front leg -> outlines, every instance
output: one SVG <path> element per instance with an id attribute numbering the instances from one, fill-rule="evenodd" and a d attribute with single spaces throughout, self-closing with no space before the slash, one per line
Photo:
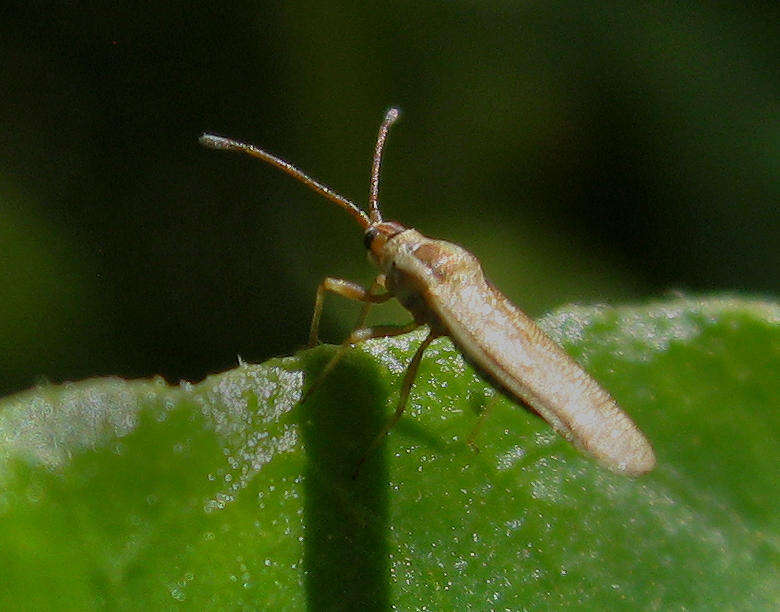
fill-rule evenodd
<path id="1" fill-rule="evenodd" d="M 377 294 L 375 290 L 384 287 L 384 275 L 379 275 L 369 290 L 367 290 L 357 284 L 347 280 L 330 277 L 325 278 L 318 286 L 310 331 L 309 342 L 310 347 L 314 346 L 319 343 L 318 335 L 319 325 L 324 303 L 325 292 L 330 292 L 355 301 L 363 302 L 365 306 L 362 310 L 358 326 L 361 327 L 371 304 L 385 302 L 394 296 L 388 292 Z"/>

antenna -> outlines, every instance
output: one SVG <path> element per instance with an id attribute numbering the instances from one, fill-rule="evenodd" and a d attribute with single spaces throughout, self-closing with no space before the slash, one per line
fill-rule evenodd
<path id="1" fill-rule="evenodd" d="M 392 106 L 386 113 L 383 121 L 380 127 L 374 152 L 370 183 L 369 206 L 370 220 L 372 224 L 378 223 L 382 221 L 378 198 L 380 170 L 382 155 L 385 142 L 390 128 L 400 116 L 400 110 Z"/>
<path id="2" fill-rule="evenodd" d="M 373 213 L 371 218 L 357 205 L 345 197 L 337 193 L 327 186 L 312 178 L 291 164 L 255 146 L 219 136 L 203 133 L 198 140 L 204 146 L 218 150 L 236 151 L 262 160 L 278 168 L 344 209 L 353 216 L 363 229 L 367 229 L 373 222 Z M 380 131 L 380 140 L 377 144 L 377 152 L 381 157 L 381 145 L 384 141 L 389 124 L 393 122 L 394 118 L 388 122 L 392 109 L 387 115 Z M 377 154 L 375 154 L 375 170 L 378 176 L 378 165 Z M 372 180 L 372 194 L 375 188 Z"/>

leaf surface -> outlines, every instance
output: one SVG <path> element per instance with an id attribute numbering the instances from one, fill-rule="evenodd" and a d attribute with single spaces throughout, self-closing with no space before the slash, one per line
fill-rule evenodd
<path id="1" fill-rule="evenodd" d="M 350 473 L 393 409 L 404 368 L 422 335 L 369 342 L 351 352 L 305 403 L 299 403 L 303 387 L 316 377 L 334 349 L 328 345 L 258 365 L 245 364 L 195 385 L 107 378 L 56 386 L 44 385 L 0 402 L 0 608 L 11 609 L 23 601 L 36 608 L 87 607 L 150 608 L 182 604 L 198 607 L 312 608 L 335 607 L 462 609 L 567 607 L 617 609 L 721 608 L 752 609 L 778 606 L 778 410 L 780 358 L 780 307 L 763 301 L 724 297 L 699 300 L 687 298 L 633 307 L 566 307 L 543 318 L 540 324 L 604 384 L 655 445 L 659 467 L 639 480 L 613 474 L 581 455 L 524 408 L 501 397 L 480 424 L 476 453 L 466 443 L 494 389 L 484 384 L 446 339 L 437 340 L 425 355 L 405 416 L 354 481 Z"/>

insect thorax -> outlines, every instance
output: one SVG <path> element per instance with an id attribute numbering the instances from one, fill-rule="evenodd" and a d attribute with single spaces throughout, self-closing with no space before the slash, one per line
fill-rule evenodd
<path id="1" fill-rule="evenodd" d="M 481 267 L 473 255 L 461 247 L 445 241 L 430 239 L 413 229 L 409 229 L 389 240 L 385 246 L 382 261 L 386 276 L 387 288 L 414 317 L 416 322 L 429 324 L 445 333 L 446 328 L 433 307 L 431 295 L 441 289 L 447 290 L 457 293 L 464 279 L 482 275 Z"/>

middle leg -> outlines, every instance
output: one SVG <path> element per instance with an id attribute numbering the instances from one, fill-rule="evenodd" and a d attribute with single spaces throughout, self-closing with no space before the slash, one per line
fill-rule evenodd
<path id="1" fill-rule="evenodd" d="M 400 326 L 391 326 L 387 325 L 362 328 L 353 331 L 350 335 L 338 348 L 335 353 L 311 385 L 306 391 L 301 399 L 301 403 L 304 403 L 309 397 L 321 384 L 327 376 L 336 366 L 346 353 L 349 348 L 372 338 L 391 337 L 401 335 L 413 331 L 420 326 L 417 322 L 412 322 L 408 324 Z"/>
<path id="2" fill-rule="evenodd" d="M 361 467 L 371 453 L 379 446 L 386 436 L 399 420 L 405 409 L 411 388 L 415 380 L 424 351 L 438 335 L 432 329 L 422 342 L 413 356 L 405 372 L 400 392 L 399 400 L 395 412 L 383 429 L 374 439 L 360 459 L 353 473 L 353 478 L 356 478 Z"/>

